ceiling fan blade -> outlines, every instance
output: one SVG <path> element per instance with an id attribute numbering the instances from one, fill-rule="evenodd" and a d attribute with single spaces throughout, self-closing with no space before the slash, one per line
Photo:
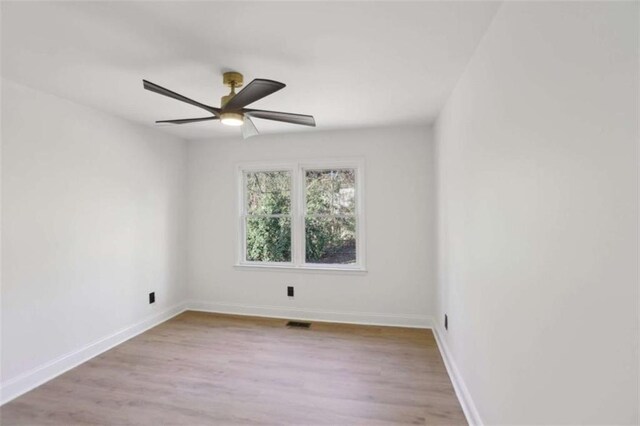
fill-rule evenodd
<path id="1" fill-rule="evenodd" d="M 244 122 L 242 126 L 242 133 L 243 139 L 246 139 L 250 137 L 258 135 L 259 133 L 249 115 L 245 114 L 244 117 Z"/>
<path id="2" fill-rule="evenodd" d="M 238 110 L 283 88 L 287 85 L 276 81 L 263 79 L 255 79 L 245 87 L 238 93 L 224 106 L 224 110 L 233 111 Z"/>
<path id="3" fill-rule="evenodd" d="M 212 116 L 210 117 L 195 118 L 187 119 L 165 120 L 156 121 L 157 124 L 162 123 L 180 124 L 184 124 L 203 121 L 213 120 L 217 120 L 218 118 L 219 117 Z"/>
<path id="4" fill-rule="evenodd" d="M 180 101 L 190 104 L 203 109 L 217 116 L 220 114 L 220 109 L 214 107 L 208 106 L 186 97 L 170 90 L 153 83 L 143 79 L 143 84 L 145 89 Z"/>
<path id="5" fill-rule="evenodd" d="M 252 117 L 295 124 L 315 127 L 316 125 L 314 117 L 310 115 L 297 114 L 273 111 L 257 110 L 246 109 L 244 112 Z"/>

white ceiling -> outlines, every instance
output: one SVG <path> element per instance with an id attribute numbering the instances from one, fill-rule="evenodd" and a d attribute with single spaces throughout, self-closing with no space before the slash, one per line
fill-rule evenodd
<path id="1" fill-rule="evenodd" d="M 487 2 L 186 2 L 6 2 L 2 2 L 2 77 L 150 126 L 156 120 L 207 116 L 205 111 L 142 89 L 143 78 L 204 103 L 217 106 L 227 90 L 222 84 L 221 72 L 234 69 L 244 74 L 246 83 L 255 78 L 267 78 L 287 83 L 286 88 L 250 106 L 258 108 L 315 115 L 319 129 L 366 127 L 410 123 L 427 123 L 435 118 L 497 10 L 499 4 Z M 193 139 L 240 133 L 215 121 L 161 128 L 183 138 Z M 261 133 L 306 130 L 301 126 L 254 120 Z"/>

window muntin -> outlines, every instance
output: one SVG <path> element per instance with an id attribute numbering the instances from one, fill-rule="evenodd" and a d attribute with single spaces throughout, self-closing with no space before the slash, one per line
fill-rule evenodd
<path id="1" fill-rule="evenodd" d="M 265 262 L 292 263 L 292 243 L 291 239 L 292 217 L 291 195 L 292 191 L 292 177 L 290 171 L 246 171 L 244 175 L 244 245 L 245 249 L 244 258 L 246 262 Z"/>
<path id="2" fill-rule="evenodd" d="M 354 265 L 357 261 L 357 226 L 356 203 L 356 169 L 330 169 L 310 170 L 306 169 L 304 173 L 305 177 L 305 230 L 305 264 Z"/>

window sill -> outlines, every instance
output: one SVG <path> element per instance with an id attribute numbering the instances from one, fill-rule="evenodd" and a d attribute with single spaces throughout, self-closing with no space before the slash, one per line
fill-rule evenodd
<path id="1" fill-rule="evenodd" d="M 292 266 L 288 265 L 284 266 L 276 265 L 242 264 L 235 264 L 234 269 L 240 270 L 253 271 L 262 270 L 276 272 L 285 272 L 316 273 L 342 274 L 355 275 L 366 275 L 368 271 L 362 268 L 319 267 L 311 266 Z"/>

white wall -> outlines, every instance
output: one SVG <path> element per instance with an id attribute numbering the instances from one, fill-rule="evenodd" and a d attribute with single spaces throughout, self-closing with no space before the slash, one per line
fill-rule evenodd
<path id="1" fill-rule="evenodd" d="M 61 358 L 101 339 L 163 312 L 184 300 L 186 213 L 186 143 L 158 132 L 10 82 L 2 79 L 2 266 L 2 378 L 4 399 L 57 371 L 55 366 L 47 366 L 53 361 L 66 368 L 74 357 Z M 154 305 L 148 305 L 148 294 L 155 290 L 157 300 Z"/>
<path id="2" fill-rule="evenodd" d="M 189 146 L 189 294 L 196 307 L 227 312 L 347 321 L 424 326 L 430 324 L 434 303 L 435 256 L 432 133 L 428 127 L 410 127 L 348 131 L 339 131 L 262 136 L 244 141 L 239 137 L 222 140 L 190 141 Z M 365 158 L 365 185 L 367 260 L 367 274 L 292 272 L 236 269 L 237 217 L 237 199 L 236 165 L 240 162 L 271 160 L 343 158 Z M 286 285 L 295 285 L 296 297 L 290 300 L 286 295 Z"/>
<path id="3" fill-rule="evenodd" d="M 638 298 L 637 252 L 638 31 L 638 3 L 551 2 L 503 3 L 437 122 L 439 227 L 439 325 L 444 311 L 450 316 L 449 332 L 440 331 L 483 422 L 489 424 L 637 424 L 638 420 Z"/>

